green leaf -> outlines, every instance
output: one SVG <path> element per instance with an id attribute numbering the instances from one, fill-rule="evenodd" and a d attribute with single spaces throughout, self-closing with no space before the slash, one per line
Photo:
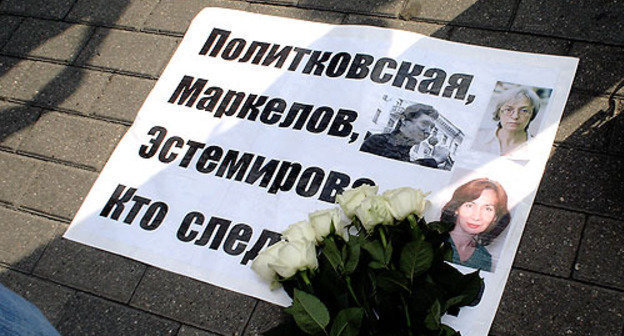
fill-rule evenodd
<path id="1" fill-rule="evenodd" d="M 461 334 L 452 328 L 446 325 L 442 324 L 441 327 L 440 331 L 439 336 L 461 336 Z"/>
<path id="2" fill-rule="evenodd" d="M 480 299 L 484 285 L 483 279 L 479 275 L 479 270 L 468 274 L 463 275 L 463 279 L 464 287 L 461 293 L 465 298 L 459 305 L 476 305 Z"/>
<path id="3" fill-rule="evenodd" d="M 368 267 L 372 269 L 381 269 L 385 268 L 385 264 L 379 261 L 371 261 L 370 263 L 369 261 Z"/>
<path id="4" fill-rule="evenodd" d="M 330 319 L 329 313 L 327 307 L 315 296 L 297 289 L 295 289 L 294 292 L 293 304 L 284 310 L 288 314 L 292 315 L 297 325 L 302 330 L 308 334 L 315 335 L 324 333 L 325 329 L 329 323 Z"/>
<path id="5" fill-rule="evenodd" d="M 410 231 L 411 236 L 413 240 L 425 240 L 425 236 L 420 227 L 417 223 L 414 225 L 410 225 L 409 229 Z"/>
<path id="6" fill-rule="evenodd" d="M 409 287 L 408 280 L 400 272 L 394 271 L 386 271 L 382 272 L 376 276 L 378 286 L 386 291 L 391 292 L 396 292 L 402 290 L 407 292 L 411 292 Z"/>
<path id="7" fill-rule="evenodd" d="M 448 242 L 445 242 L 445 243 L 442 249 L 443 252 L 442 257 L 444 261 L 447 261 L 452 262 L 453 258 L 453 252 L 452 248 Z"/>
<path id="8" fill-rule="evenodd" d="M 393 245 L 390 243 L 389 243 L 385 246 L 384 251 L 384 264 L 387 265 L 390 263 L 392 255 L 393 249 Z"/>
<path id="9" fill-rule="evenodd" d="M 368 252 L 373 260 L 373 261 L 377 261 L 381 263 L 384 263 L 385 257 L 384 249 L 383 248 L 381 242 L 377 240 L 372 240 L 374 241 L 368 241 L 362 245 L 362 248 Z"/>
<path id="10" fill-rule="evenodd" d="M 466 300 L 466 297 L 464 295 L 460 295 L 451 298 L 446 301 L 444 310 L 448 310 L 448 309 L 457 305 L 459 305 Z"/>
<path id="11" fill-rule="evenodd" d="M 343 248 L 344 256 L 343 255 L 344 273 L 347 274 L 352 274 L 356 269 L 360 259 L 361 241 L 358 239 L 350 239 L 347 243 Z"/>
<path id="12" fill-rule="evenodd" d="M 359 308 L 347 308 L 340 311 L 335 318 L 330 331 L 330 336 L 354 336 L 358 335 L 362 320 L 363 316 L 363 309 Z"/>
<path id="13" fill-rule="evenodd" d="M 331 235 L 324 238 L 323 244 L 322 253 L 327 259 L 336 273 L 341 273 L 343 266 L 341 255 Z"/>
<path id="14" fill-rule="evenodd" d="M 295 323 L 290 318 L 289 321 L 283 323 L 273 328 L 262 333 L 263 336 L 290 336 L 299 334 L 300 332 Z"/>
<path id="15" fill-rule="evenodd" d="M 409 243 L 404 247 L 400 257 L 399 263 L 400 269 L 409 280 L 413 281 L 414 277 L 429 269 L 433 260 L 433 251 L 430 243 L 423 241 L 414 241 Z"/>
<path id="16" fill-rule="evenodd" d="M 434 222 L 431 222 L 427 224 L 427 228 L 439 234 L 442 234 L 450 231 L 454 228 L 455 224 L 456 223 L 450 222 L 443 222 L 438 221 Z"/>
<path id="17" fill-rule="evenodd" d="M 424 322 L 427 329 L 432 330 L 439 330 L 440 328 L 441 306 L 439 301 L 435 299 L 435 301 L 429 310 L 426 317 L 425 318 Z"/>

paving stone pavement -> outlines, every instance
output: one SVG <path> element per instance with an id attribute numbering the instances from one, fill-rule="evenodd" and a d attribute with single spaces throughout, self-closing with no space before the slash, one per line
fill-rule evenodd
<path id="1" fill-rule="evenodd" d="M 174 51 L 194 15 L 204 7 L 213 6 L 328 23 L 372 25 L 410 31 L 459 42 L 523 51 L 575 56 L 581 60 L 571 94 L 491 332 L 495 336 L 528 335 L 624 335 L 624 90 L 615 91 L 624 78 L 624 0 L 578 1 L 554 0 L 365 0 L 0 0 L 0 209 L 0 282 L 32 301 L 64 335 L 154 335 L 201 336 L 258 335 L 285 317 L 278 307 L 96 249 L 60 238 L 100 171 Z M 115 98 L 124 92 L 125 100 Z"/>

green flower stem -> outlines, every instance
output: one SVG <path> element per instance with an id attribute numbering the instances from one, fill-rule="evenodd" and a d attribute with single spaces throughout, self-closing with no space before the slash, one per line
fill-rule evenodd
<path id="1" fill-rule="evenodd" d="M 411 321 L 409 311 L 407 304 L 403 295 L 400 295 L 404 310 L 406 319 L 406 322 L 408 330 L 408 336 L 413 336 L 412 328 L 411 325 Z"/>
<path id="2" fill-rule="evenodd" d="M 310 286 L 311 284 L 309 279 L 307 275 L 307 269 L 306 271 L 302 271 L 301 274 L 302 279 L 303 279 L 306 284 L 306 285 Z"/>
<path id="3" fill-rule="evenodd" d="M 415 217 L 414 214 L 409 214 L 407 218 L 412 228 L 417 227 L 417 222 Z"/>
<path id="4" fill-rule="evenodd" d="M 382 240 L 382 245 L 384 248 L 384 250 L 387 246 L 387 242 L 386 237 L 384 231 L 383 225 L 378 225 L 378 229 L 380 234 L 381 242 Z"/>
<path id="5" fill-rule="evenodd" d="M 307 274 L 308 270 L 306 270 L 299 272 L 299 273 L 310 293 L 314 292 L 313 291 L 313 289 L 311 283 Z"/>
<path id="6" fill-rule="evenodd" d="M 346 283 L 349 291 L 356 304 L 361 307 L 362 306 L 357 297 L 352 287 L 351 280 L 350 276 L 346 276 Z"/>

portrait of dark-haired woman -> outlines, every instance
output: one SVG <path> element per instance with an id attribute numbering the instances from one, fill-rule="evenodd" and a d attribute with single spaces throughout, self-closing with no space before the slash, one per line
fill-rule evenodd
<path id="1" fill-rule="evenodd" d="M 480 178 L 468 182 L 457 188 L 451 199 L 443 208 L 441 214 L 441 221 L 451 222 L 455 224 L 454 228 L 450 231 L 450 241 L 453 251 L 453 263 L 486 271 L 492 271 L 492 256 L 486 248 L 508 225 L 511 218 L 507 207 L 508 200 L 506 192 L 498 182 L 484 178 Z"/>

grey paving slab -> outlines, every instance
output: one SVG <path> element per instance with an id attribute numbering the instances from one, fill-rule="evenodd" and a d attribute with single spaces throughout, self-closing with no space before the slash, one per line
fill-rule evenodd
<path id="1" fill-rule="evenodd" d="M 52 163 L 37 160 L 32 178 L 23 186 L 24 190 L 18 205 L 68 219 L 72 218 L 97 177 L 96 173 Z"/>
<path id="2" fill-rule="evenodd" d="M 75 295 L 75 291 L 65 287 L 43 280 L 17 272 L 6 269 L 0 267 L 0 283 L 23 297 L 38 307 L 51 324 L 57 324 L 61 318 L 64 305 Z"/>
<path id="3" fill-rule="evenodd" d="M 177 335 L 178 336 L 220 336 L 217 334 L 213 333 L 188 326 L 182 326 L 179 331 Z"/>
<path id="4" fill-rule="evenodd" d="M 42 106 L 86 113 L 93 102 L 99 95 L 106 85 L 110 74 L 97 71 L 87 70 L 75 67 L 58 65 L 45 62 L 36 62 L 23 72 L 18 80 L 19 86 L 12 95 L 15 98 L 27 101 Z"/>
<path id="5" fill-rule="evenodd" d="M 118 26 L 136 28 L 140 28 L 156 5 L 158 4 L 158 0 L 110 0 L 106 1 L 90 0 L 78 0 L 73 7 L 66 19 L 73 21 L 87 22 L 97 24 L 111 26 Z"/>
<path id="6" fill-rule="evenodd" d="M 35 160 L 23 157 L 18 155 L 0 152 L 0 200 L 6 202 L 16 204 L 23 192 L 26 184 L 32 177 L 35 167 Z"/>
<path id="7" fill-rule="evenodd" d="M 286 319 L 287 314 L 283 312 L 283 308 L 260 300 L 253 313 L 249 323 L 245 331 L 244 336 L 260 336 L 264 332 L 278 325 Z"/>
<path id="8" fill-rule="evenodd" d="M 443 0 L 439 1 L 419 0 L 410 0 L 401 14 L 404 17 L 408 19 L 423 19 L 449 22 L 455 25 L 477 27 L 483 27 L 501 29 L 507 29 L 511 21 L 517 0 L 502 0 L 496 1 L 474 0 Z"/>
<path id="9" fill-rule="evenodd" d="M 580 93 L 573 92 L 569 98 L 556 135 L 555 141 L 564 145 L 582 149 L 606 152 L 608 146 L 610 133 L 612 128 L 611 124 L 606 122 L 606 114 L 600 111 L 608 109 L 608 99 Z"/>
<path id="10" fill-rule="evenodd" d="M 86 65 L 115 70 L 146 75 L 154 77 L 158 76 L 173 53 L 179 39 L 167 36 L 161 36 L 136 32 L 101 28 L 96 30 L 94 35 L 81 53 L 77 61 L 78 65 Z"/>
<path id="11" fill-rule="evenodd" d="M 59 283 L 121 302 L 128 302 L 143 274 L 146 266 L 138 262 L 88 246 L 59 237 L 51 242 L 35 268 L 34 274 L 47 278 Z"/>
<path id="12" fill-rule="evenodd" d="M 451 38 L 452 41 L 510 50 L 528 52 L 562 55 L 566 54 L 569 46 L 567 41 L 561 39 L 541 37 L 512 33 L 486 30 L 462 27 L 459 27 L 453 30 Z"/>
<path id="13" fill-rule="evenodd" d="M 27 137 L 21 143 L 18 150 L 43 156 L 101 169 L 126 129 L 125 126 L 73 115 L 57 112 L 48 112 L 41 116 Z"/>
<path id="14" fill-rule="evenodd" d="M 620 155 L 624 155 L 624 99 L 615 100 L 614 101 L 616 107 L 614 111 L 615 113 L 613 120 L 611 122 L 612 126 L 612 130 L 611 135 L 609 146 L 609 152 L 615 154 Z"/>
<path id="15" fill-rule="evenodd" d="M 554 150 L 548 163 L 537 194 L 537 201 L 550 205 L 561 206 L 590 213 L 601 214 L 613 216 L 622 216 L 624 212 L 624 194 L 620 191 L 624 190 L 624 159 L 559 147 Z"/>
<path id="16" fill-rule="evenodd" d="M 353 25 L 368 25 L 386 28 L 398 29 L 417 33 L 433 37 L 444 39 L 449 39 L 451 30 L 450 26 L 429 23 L 387 18 L 353 14 L 349 14 L 344 21 L 344 24 Z"/>
<path id="17" fill-rule="evenodd" d="M 38 118 L 41 112 L 40 108 L 6 102 L 0 102 L 0 146 L 12 149 L 16 149 L 24 138 L 28 133 Z"/>
<path id="18" fill-rule="evenodd" d="M 0 207 L 0 236 L 0 262 L 13 268 L 27 272 L 31 272 L 37 261 L 50 241 L 54 238 L 58 223 L 44 218 Z"/>
<path id="19" fill-rule="evenodd" d="M 590 217 L 585 230 L 579 253 L 577 265 L 575 265 L 574 278 L 591 282 L 624 290 L 624 222 L 615 220 L 596 217 Z"/>
<path id="20" fill-rule="evenodd" d="M 528 218 L 515 260 L 514 265 L 531 270 L 563 277 L 567 277 L 571 274 L 585 221 L 585 216 L 578 213 L 534 205 Z"/>
<path id="21" fill-rule="evenodd" d="M 151 89 L 152 89 L 156 82 L 152 80 L 133 77 L 120 75 L 113 75 L 98 100 L 93 103 L 90 112 L 92 114 L 118 120 L 132 122 Z"/>
<path id="22" fill-rule="evenodd" d="M 3 0 L 0 4 L 0 11 L 28 16 L 58 19 L 62 19 L 70 10 L 75 0 Z"/>
<path id="23" fill-rule="evenodd" d="M 405 5 L 406 0 L 362 0 L 358 1 L 354 0 L 298 0 L 298 6 L 350 13 L 359 13 L 383 15 L 393 17 L 397 17 Z"/>
<path id="24" fill-rule="evenodd" d="M 577 42 L 573 44 L 570 54 L 581 59 L 580 60 L 573 87 L 601 94 L 606 93 L 611 93 L 618 83 L 624 80 L 624 52 L 624 48 L 620 47 L 604 46 L 594 44 Z"/>
<path id="25" fill-rule="evenodd" d="M 7 97 L 12 97 L 13 93 L 19 88 L 18 82 L 25 70 L 31 66 L 34 62 L 11 57 L 0 57 L 0 96 Z"/>
<path id="26" fill-rule="evenodd" d="M 335 24 L 339 24 L 344 21 L 345 15 L 341 13 L 337 13 L 329 11 L 315 10 L 306 9 L 291 7 L 285 7 L 255 4 L 251 4 L 247 10 L 254 13 L 285 17 L 303 20 Z"/>
<path id="27" fill-rule="evenodd" d="M 245 324 L 250 316 L 256 300 L 238 293 L 219 288 L 193 279 L 155 268 L 149 268 L 132 298 L 131 305 L 155 313 L 214 332 L 225 335 L 241 334 Z"/>
<path id="28" fill-rule="evenodd" d="M 624 297 L 622 293 L 545 276 L 522 271 L 512 271 L 494 322 L 491 330 L 494 335 L 505 336 L 582 335 L 609 336 L 620 336 L 624 325 Z"/>
<path id="29" fill-rule="evenodd" d="M 174 335 L 179 328 L 179 324 L 144 312 L 85 294 L 80 293 L 71 300 L 67 305 L 62 319 L 57 328 L 60 334 L 65 336 L 102 335 L 143 335 L 147 336 L 158 335 Z"/>
<path id="30" fill-rule="evenodd" d="M 84 25 L 74 24 L 70 24 L 62 22 L 37 19 L 27 18 L 21 24 L 17 30 L 13 33 L 11 38 L 1 51 L 6 54 L 20 56 L 26 56 L 71 62 L 78 54 L 84 46 L 92 34 L 93 28 Z"/>
<path id="31" fill-rule="evenodd" d="M 186 0 L 182 6 L 178 0 L 162 0 L 150 15 L 144 26 L 145 30 L 168 32 L 172 33 L 183 34 L 190 24 L 193 17 L 205 7 L 219 7 L 244 10 L 249 4 L 243 1 L 215 0 Z"/>
<path id="32" fill-rule="evenodd" d="M 3 27 L 0 31 L 0 48 L 2 48 L 9 39 L 11 35 L 21 22 L 22 18 L 14 16 L 4 15 L 0 15 L 0 26 Z"/>
<path id="33" fill-rule="evenodd" d="M 624 45 L 624 19 L 624 4 L 620 0 L 602 1 L 556 1 L 548 2 L 546 6 L 543 1 L 535 0 L 521 0 L 512 29 L 528 32 L 563 37 L 573 39 L 586 40 Z"/>

